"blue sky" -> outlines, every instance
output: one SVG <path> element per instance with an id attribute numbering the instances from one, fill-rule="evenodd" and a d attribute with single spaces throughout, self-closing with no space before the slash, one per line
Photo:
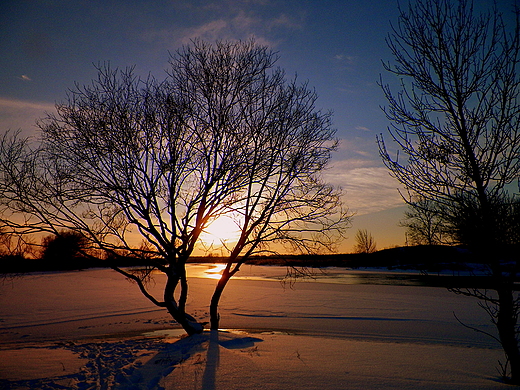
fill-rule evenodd
<path id="1" fill-rule="evenodd" d="M 318 106 L 324 110 L 332 110 L 340 146 L 325 177 L 345 190 L 345 202 L 356 215 L 342 251 L 349 251 L 354 243 L 353 237 L 357 228 L 368 228 L 380 248 L 404 243 L 404 229 L 397 226 L 405 208 L 397 190 L 398 184 L 390 176 L 380 161 L 375 140 L 377 134 L 386 132 L 388 124 L 380 108 L 385 102 L 378 81 L 381 73 L 389 82 L 391 77 L 385 74 L 380 60 L 392 60 L 384 42 L 392 23 L 397 21 L 397 0 L 343 0 L 217 0 L 213 1 L 165 0 L 152 1 L 6 0 L 0 7 L 0 131 L 20 128 L 26 135 L 35 131 L 35 120 L 54 108 L 54 103 L 65 100 L 67 91 L 76 83 L 87 84 L 97 75 L 93 64 L 108 61 L 115 67 L 136 66 L 137 73 L 144 76 L 151 72 L 157 79 L 164 76 L 169 54 L 196 37 L 212 41 L 219 39 L 247 39 L 254 36 L 259 43 L 268 45 L 280 53 L 278 65 L 316 89 L 319 96 Z M 512 4 L 507 0 L 503 0 L 498 6 Z M 477 5 L 488 3 L 482 0 Z"/>

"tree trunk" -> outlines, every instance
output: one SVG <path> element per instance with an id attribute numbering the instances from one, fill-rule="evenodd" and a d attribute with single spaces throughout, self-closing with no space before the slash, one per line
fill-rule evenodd
<path id="1" fill-rule="evenodd" d="M 517 338 L 516 337 L 517 314 L 515 311 L 513 285 L 501 287 L 497 290 L 499 302 L 496 325 L 498 330 L 500 341 L 510 365 L 511 373 L 511 384 L 520 385 L 520 352 Z"/>
<path id="2" fill-rule="evenodd" d="M 507 263 L 507 257 L 505 253 L 495 254 L 494 258 L 498 260 L 491 263 L 492 275 L 495 280 L 495 290 L 498 296 L 498 302 L 496 316 L 496 325 L 500 341 L 510 368 L 510 383 L 516 385 L 520 385 L 520 351 L 517 337 L 518 309 L 515 303 L 514 275 L 504 268 L 504 263 Z M 494 240 L 495 244 L 487 250 L 486 255 L 493 259 L 492 248 L 500 248 L 501 244 L 498 240 Z M 496 238 L 491 236 L 492 239 Z"/>
<path id="3" fill-rule="evenodd" d="M 218 312 L 218 307 L 219 303 L 222 293 L 228 282 L 231 277 L 231 274 L 228 269 L 225 269 L 216 287 L 211 299 L 210 308 L 210 330 L 219 330 L 220 316 Z"/>
<path id="4" fill-rule="evenodd" d="M 204 327 L 196 321 L 193 317 L 188 314 L 181 311 L 173 301 L 168 301 L 166 304 L 168 311 L 175 321 L 178 322 L 187 333 L 189 336 L 196 334 L 202 333 Z"/>
<path id="5" fill-rule="evenodd" d="M 184 305 L 178 306 L 175 300 L 174 294 L 176 286 L 179 284 L 180 277 L 175 272 L 170 270 L 167 274 L 167 280 L 164 292 L 164 301 L 166 304 L 166 308 L 175 321 L 177 321 L 190 336 L 195 334 L 202 333 L 204 327 L 196 321 L 192 316 L 188 315 L 185 311 Z M 181 290 L 185 283 L 181 283 Z M 181 296 L 183 296 L 183 292 L 181 292 Z"/>

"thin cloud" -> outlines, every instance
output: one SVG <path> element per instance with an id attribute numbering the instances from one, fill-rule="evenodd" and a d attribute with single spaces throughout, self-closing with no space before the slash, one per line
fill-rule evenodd
<path id="1" fill-rule="evenodd" d="M 54 110 L 55 106 L 54 104 L 43 102 L 37 102 L 22 100 L 13 99 L 5 98 L 0 97 L 0 109 L 9 109 L 22 110 L 26 109 L 35 110 L 40 110 L 47 111 Z"/>
<path id="2" fill-rule="evenodd" d="M 371 158 L 372 157 L 372 153 L 368 152 L 369 151 L 359 150 L 355 150 L 357 151 L 353 151 L 357 154 L 367 158 Z"/>
<path id="3" fill-rule="evenodd" d="M 181 40 L 182 44 L 188 44 L 192 39 L 196 38 L 200 38 L 208 40 L 213 41 L 217 39 L 223 35 L 227 35 L 226 31 L 229 25 L 224 19 L 218 19 L 196 27 L 187 29 L 183 32 Z"/>
<path id="4" fill-rule="evenodd" d="M 37 119 L 44 117 L 46 113 L 53 112 L 55 108 L 54 104 L 43 102 L 38 102 L 12 99 L 0 97 L 0 131 L 4 132 L 8 130 L 22 130 L 22 133 L 26 136 L 32 135 L 36 128 L 36 123 Z"/>
<path id="5" fill-rule="evenodd" d="M 380 158 L 379 154 L 375 153 L 374 144 L 375 142 L 373 138 L 353 137 L 348 139 L 344 138 L 339 141 L 338 150 L 343 153 L 349 153 L 349 154 L 353 152 L 368 158 L 374 161 L 380 162 Z"/>
<path id="6" fill-rule="evenodd" d="M 234 30 L 240 34 L 247 34 L 252 32 L 256 30 L 260 22 L 260 20 L 251 16 L 246 14 L 242 9 L 235 17 L 231 19 L 230 23 L 230 27 Z"/>
<path id="7" fill-rule="evenodd" d="M 380 168 L 380 163 L 370 159 L 362 158 L 349 158 L 344 160 L 333 161 L 331 165 L 332 169 L 333 169 L 339 172 L 344 172 L 349 171 L 354 169 L 365 168 L 376 168 L 374 167 Z"/>
<path id="8" fill-rule="evenodd" d="M 403 202 L 401 197 L 398 192 L 399 184 L 395 179 L 390 176 L 388 170 L 384 167 L 366 167 L 367 162 L 361 160 L 347 161 L 342 164 L 336 164 L 325 173 L 324 179 L 331 184 L 342 187 L 345 192 L 344 201 L 351 211 L 355 212 L 358 215 L 362 215 L 402 206 Z"/>
<path id="9" fill-rule="evenodd" d="M 240 7 L 233 3 L 221 3 L 213 5 L 213 12 L 195 8 L 191 11 L 212 15 L 201 23 L 187 27 L 177 25 L 167 29 L 151 30 L 146 31 L 141 34 L 141 39 L 156 45 L 158 50 L 170 49 L 172 45 L 189 44 L 192 39 L 199 38 L 212 42 L 218 40 L 244 40 L 254 37 L 258 44 L 274 47 L 278 46 L 281 32 L 289 30 L 299 29 L 303 28 L 303 18 L 282 13 L 270 18 L 264 17 L 244 6 L 256 5 L 261 6 L 268 4 L 261 1 L 244 2 Z"/>
<path id="10" fill-rule="evenodd" d="M 342 54 L 338 54 L 334 56 L 334 59 L 338 61 L 339 62 L 350 65 L 352 65 L 357 62 L 358 57 L 356 56 L 346 55 Z"/>
<path id="11" fill-rule="evenodd" d="M 283 14 L 270 21 L 270 28 L 272 29 L 277 28 L 294 29 L 292 30 L 298 29 L 302 29 L 303 27 L 303 22 L 299 19 L 294 18 L 290 17 L 285 14 Z"/>
<path id="12" fill-rule="evenodd" d="M 299 28 L 299 24 L 285 15 L 281 15 L 273 19 L 266 20 L 241 10 L 232 17 L 214 20 L 195 27 L 188 28 L 181 32 L 181 42 L 184 44 L 188 43 L 195 38 L 201 38 L 205 40 L 212 41 L 220 39 L 228 39 L 226 40 L 240 39 L 245 40 L 254 36 L 257 43 L 271 47 L 276 47 L 278 43 L 274 40 L 269 38 L 269 34 L 275 30 Z"/>
<path id="13" fill-rule="evenodd" d="M 355 128 L 356 130 L 360 130 L 366 132 L 371 132 L 373 131 L 368 128 L 363 126 L 356 126 Z"/>

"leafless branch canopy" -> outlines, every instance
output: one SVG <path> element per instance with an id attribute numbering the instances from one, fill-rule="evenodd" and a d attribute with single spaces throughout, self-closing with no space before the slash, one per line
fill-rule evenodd
<path id="1" fill-rule="evenodd" d="M 356 243 L 355 248 L 355 253 L 372 253 L 376 251 L 376 244 L 375 240 L 369 231 L 365 229 L 361 229 L 356 232 L 355 239 Z"/>
<path id="2" fill-rule="evenodd" d="M 471 0 L 419 0 L 400 10 L 399 21 L 386 41 L 396 62 L 384 64 L 385 69 L 400 79 L 399 93 L 395 94 L 390 86 L 380 82 L 388 103 L 385 112 L 393 126 L 388 130 L 399 152 L 391 152 L 381 136 L 378 140 L 382 159 L 391 172 L 408 190 L 407 201 L 421 211 L 414 199 L 420 198 L 430 206 L 422 211 L 432 211 L 448 229 L 454 241 L 468 245 L 480 256 L 488 268 L 492 291 L 480 289 L 455 290 L 459 293 L 478 298 L 497 327 L 499 338 L 511 367 L 511 382 L 520 384 L 520 362 L 518 318 L 520 297 L 515 285 L 520 269 L 518 257 L 520 210 L 517 194 L 510 194 L 520 177 L 520 28 L 518 7 L 514 9 L 515 28 L 511 32 L 495 6 L 491 13 L 476 16 Z M 514 251 L 503 249 L 516 244 Z"/>
<path id="3" fill-rule="evenodd" d="M 27 233 L 42 231 L 55 233 L 65 228 L 81 232 L 98 247 L 115 255 L 123 251 L 145 259 L 164 272 L 172 272 L 185 283 L 184 265 L 193 252 L 205 228 L 218 217 L 226 215 L 235 220 L 240 230 L 239 242 L 229 250 L 233 257 L 247 256 L 274 242 L 288 243 L 306 252 L 319 246 L 329 249 L 341 234 L 348 220 L 348 213 L 342 210 L 339 190 L 322 182 L 320 176 L 337 144 L 329 112 L 322 112 L 316 108 L 317 93 L 295 79 L 287 81 L 283 70 L 275 68 L 277 54 L 252 42 L 217 42 L 214 46 L 199 40 L 171 55 L 167 78 L 161 82 L 150 76 L 143 79 L 136 76 L 133 68 L 118 70 L 104 64 L 98 66 L 98 77 L 90 85 L 78 86 L 69 93 L 67 101 L 56 106 L 57 114 L 50 114 L 39 122 L 41 142 L 33 145 L 30 141 L 6 134 L 0 143 L 0 203 L 4 226 Z M 138 249 L 137 236 L 144 240 L 147 250 Z"/>
<path id="4" fill-rule="evenodd" d="M 420 1 L 401 12 L 399 22 L 386 41 L 395 59 L 395 64 L 385 63 L 385 69 L 401 78 L 401 91 L 397 94 L 393 93 L 389 85 L 382 84 L 388 103 L 385 114 L 394 123 L 389 133 L 403 154 L 396 156 L 388 150 L 383 138 L 379 139 L 380 151 L 386 165 L 392 172 L 411 192 L 436 201 L 451 202 L 465 192 L 481 199 L 500 195 L 506 186 L 518 179 L 520 172 L 520 103 L 519 99 L 520 83 L 518 76 L 520 40 L 518 26 L 510 35 L 497 9 L 491 14 L 474 16 L 472 2 L 464 0 L 455 3 L 445 0 Z"/>

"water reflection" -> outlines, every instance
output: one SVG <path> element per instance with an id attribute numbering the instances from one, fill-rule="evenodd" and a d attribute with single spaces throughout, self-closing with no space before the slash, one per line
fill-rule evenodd
<path id="1" fill-rule="evenodd" d="M 451 287 L 465 287 L 485 283 L 484 276 L 456 275 L 449 273 L 438 275 L 425 275 L 418 271 L 391 271 L 383 269 L 356 270 L 338 267 L 329 267 L 320 269 L 309 269 L 309 277 L 298 278 L 298 282 L 319 283 L 350 285 L 366 284 L 371 285 L 416 286 Z M 264 281 L 286 281 L 291 282 L 295 279 L 287 279 L 287 267 L 279 266 L 242 265 L 241 269 L 232 279 L 237 280 Z M 189 278 L 202 278 L 219 280 L 226 264 L 200 263 L 187 264 L 187 273 Z"/>
<path id="2" fill-rule="evenodd" d="M 320 283 L 347 284 L 345 285 L 364 284 L 405 285 L 424 285 L 420 278 L 423 276 L 418 273 L 412 273 L 381 271 L 360 271 L 334 267 L 314 270 L 309 270 L 309 276 L 304 278 L 299 278 L 300 281 Z M 264 266 L 244 265 L 239 272 L 232 278 L 236 280 L 281 281 L 286 279 L 287 271 L 285 267 L 281 266 Z M 187 273 L 188 277 L 193 278 L 220 279 L 226 264 L 200 263 L 187 264 Z"/>
<path id="3" fill-rule="evenodd" d="M 209 264 L 203 271 L 203 275 L 202 277 L 206 278 L 219 280 L 221 277 L 224 270 L 226 266 L 226 264 Z M 189 267 L 188 270 L 188 277 L 192 276 L 190 273 Z"/>
<path id="4" fill-rule="evenodd" d="M 284 279 L 287 273 L 285 267 L 279 266 L 263 266 L 243 265 L 238 273 L 232 278 L 235 280 L 255 280 L 280 281 Z M 188 278 L 220 279 L 222 273 L 226 266 L 225 264 L 215 263 L 190 263 L 186 265 L 187 274 Z"/>

